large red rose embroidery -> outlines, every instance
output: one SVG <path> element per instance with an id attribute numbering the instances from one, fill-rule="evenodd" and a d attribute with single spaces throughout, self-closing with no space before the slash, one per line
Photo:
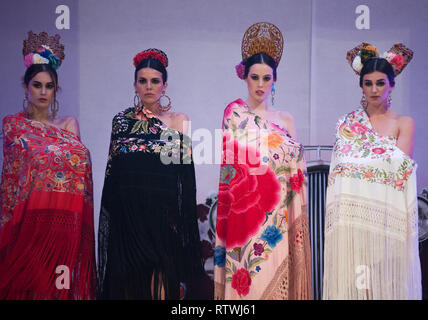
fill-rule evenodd
<path id="1" fill-rule="evenodd" d="M 232 276 L 232 281 L 231 286 L 237 291 L 240 296 L 242 295 L 246 296 L 249 292 L 252 280 L 251 279 L 250 274 L 247 269 L 241 268 Z"/>
<path id="2" fill-rule="evenodd" d="M 245 245 L 249 238 L 256 233 L 261 225 L 265 220 L 267 213 L 272 211 L 280 200 L 280 185 L 276 178 L 275 173 L 267 166 L 259 166 L 260 162 L 256 164 L 238 162 L 238 153 L 241 148 L 241 154 L 254 152 L 249 147 L 239 144 L 237 140 L 231 141 L 233 147 L 226 151 L 226 140 L 232 138 L 225 132 L 223 143 L 223 163 L 221 168 L 222 172 L 219 187 L 219 191 L 217 209 L 217 222 L 216 229 L 219 239 L 225 242 L 227 249 Z M 263 174 L 254 174 L 259 167 L 264 167 Z M 226 162 L 227 153 L 233 161 L 233 163 Z M 233 152 L 232 156 L 229 152 Z"/>

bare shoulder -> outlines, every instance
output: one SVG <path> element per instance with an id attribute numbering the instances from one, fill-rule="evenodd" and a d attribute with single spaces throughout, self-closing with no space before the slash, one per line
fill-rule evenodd
<path id="1" fill-rule="evenodd" d="M 282 120 L 289 122 L 293 122 L 294 124 L 294 118 L 290 112 L 283 110 L 279 110 L 278 113 L 281 119 L 284 119 Z"/>
<path id="2" fill-rule="evenodd" d="M 415 128 L 415 124 L 413 118 L 408 116 L 398 116 L 397 120 L 398 132 L 397 147 L 399 148 L 410 157 L 413 157 L 414 139 Z"/>
<path id="3" fill-rule="evenodd" d="M 72 116 L 66 116 L 58 118 L 56 121 L 55 120 L 57 126 L 61 128 L 71 132 L 79 136 L 80 136 L 79 124 L 76 118 Z"/>
<path id="4" fill-rule="evenodd" d="M 189 128 L 190 119 L 187 114 L 180 112 L 172 112 L 170 115 L 172 125 L 173 129 L 177 130 L 187 135 Z"/>
<path id="5" fill-rule="evenodd" d="M 171 112 L 171 116 L 174 120 L 181 121 L 185 121 L 187 120 L 188 122 L 189 118 L 188 115 L 184 113 L 178 112 L 173 112 L 172 114 Z"/>
<path id="6" fill-rule="evenodd" d="M 411 129 L 414 128 L 415 124 L 414 120 L 412 117 L 408 116 L 398 116 L 398 122 L 400 129 L 403 128 L 407 128 Z"/>
<path id="7" fill-rule="evenodd" d="M 289 112 L 284 110 L 276 110 L 276 115 L 279 120 L 281 124 L 289 133 L 294 139 L 298 139 L 297 134 L 296 128 L 295 127 L 295 123 L 293 115 Z"/>

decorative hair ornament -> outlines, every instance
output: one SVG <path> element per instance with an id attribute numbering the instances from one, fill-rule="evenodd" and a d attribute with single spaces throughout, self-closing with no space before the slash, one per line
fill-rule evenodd
<path id="1" fill-rule="evenodd" d="M 279 63 L 282 55 L 284 42 L 282 34 L 278 27 L 271 23 L 267 22 L 258 22 L 249 27 L 246 31 L 243 37 L 241 46 L 242 60 L 244 61 L 248 58 L 255 54 L 260 53 L 264 53 L 268 55 L 274 59 L 277 67 Z"/>
<path id="2" fill-rule="evenodd" d="M 27 68 L 34 64 L 48 64 L 56 70 L 62 63 L 62 61 L 65 57 L 64 51 L 64 47 L 59 41 L 60 35 L 49 36 L 46 32 L 42 32 L 38 34 L 34 34 L 31 30 L 28 33 L 28 39 L 23 41 L 23 48 L 24 64 Z"/>
<path id="3" fill-rule="evenodd" d="M 364 65 L 369 59 L 377 57 L 386 59 L 391 65 L 393 69 L 395 76 L 399 75 L 405 67 L 411 60 L 413 57 L 413 51 L 408 48 L 401 43 L 397 44 L 394 44 L 392 48 L 381 56 L 379 56 L 379 51 L 373 46 L 367 43 L 363 43 L 352 49 L 347 52 L 346 58 L 349 63 L 356 74 L 359 76 Z"/>
<path id="4" fill-rule="evenodd" d="M 245 64 L 244 66 L 243 61 L 240 62 L 240 63 L 235 66 L 236 73 L 239 78 L 243 80 L 245 75 Z"/>
<path id="5" fill-rule="evenodd" d="M 133 63 L 136 68 L 141 62 L 142 61 L 146 59 L 153 58 L 159 60 L 165 68 L 168 67 L 168 59 L 166 54 L 161 50 L 153 48 L 151 48 L 143 51 L 137 54 L 133 59 Z"/>

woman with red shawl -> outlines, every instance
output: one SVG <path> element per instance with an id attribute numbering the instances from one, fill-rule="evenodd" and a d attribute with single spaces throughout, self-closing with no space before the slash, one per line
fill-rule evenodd
<path id="1" fill-rule="evenodd" d="M 24 41 L 24 62 L 27 68 L 23 82 L 25 93 L 23 112 L 6 116 L 3 120 L 4 158 L 0 191 L 0 299 L 95 299 L 96 271 L 94 247 L 92 181 L 91 163 L 89 152 L 80 140 L 77 120 L 72 117 L 57 117 L 58 105 L 56 98 L 58 87 L 58 79 L 56 71 L 64 58 L 63 47 L 59 42 L 59 35 L 52 37 L 43 32 L 37 35 L 30 31 L 28 40 Z"/>

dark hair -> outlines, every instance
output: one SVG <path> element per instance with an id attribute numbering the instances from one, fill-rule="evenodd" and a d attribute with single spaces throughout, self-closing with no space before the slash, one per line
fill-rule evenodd
<path id="1" fill-rule="evenodd" d="M 23 78 L 23 83 L 28 87 L 29 83 L 38 73 L 42 72 L 46 72 L 50 75 L 55 86 L 55 92 L 57 91 L 58 87 L 58 76 L 56 71 L 53 67 L 48 64 L 32 64 L 26 71 Z"/>
<path id="2" fill-rule="evenodd" d="M 148 58 L 141 61 L 137 66 L 135 70 L 134 79 L 135 83 L 137 80 L 137 74 L 140 69 L 145 68 L 151 68 L 156 70 L 162 73 L 162 77 L 163 83 L 167 82 L 167 73 L 166 69 L 162 63 L 157 59 L 152 58 Z"/>
<path id="3" fill-rule="evenodd" d="M 244 61 L 245 70 L 244 74 L 244 78 L 245 80 L 248 76 L 249 70 L 252 65 L 257 64 L 266 64 L 272 68 L 273 70 L 273 78 L 275 82 L 277 78 L 276 69 L 277 67 L 274 59 L 268 55 L 264 53 L 258 53 L 251 56 Z"/>
<path id="4" fill-rule="evenodd" d="M 365 74 L 369 74 L 374 72 L 376 71 L 381 72 L 387 75 L 389 82 L 391 87 L 394 87 L 395 83 L 395 75 L 392 67 L 390 63 L 385 59 L 376 57 L 377 58 L 372 58 L 365 62 L 363 67 L 360 73 L 360 87 L 364 86 L 363 85 L 363 78 Z"/>

